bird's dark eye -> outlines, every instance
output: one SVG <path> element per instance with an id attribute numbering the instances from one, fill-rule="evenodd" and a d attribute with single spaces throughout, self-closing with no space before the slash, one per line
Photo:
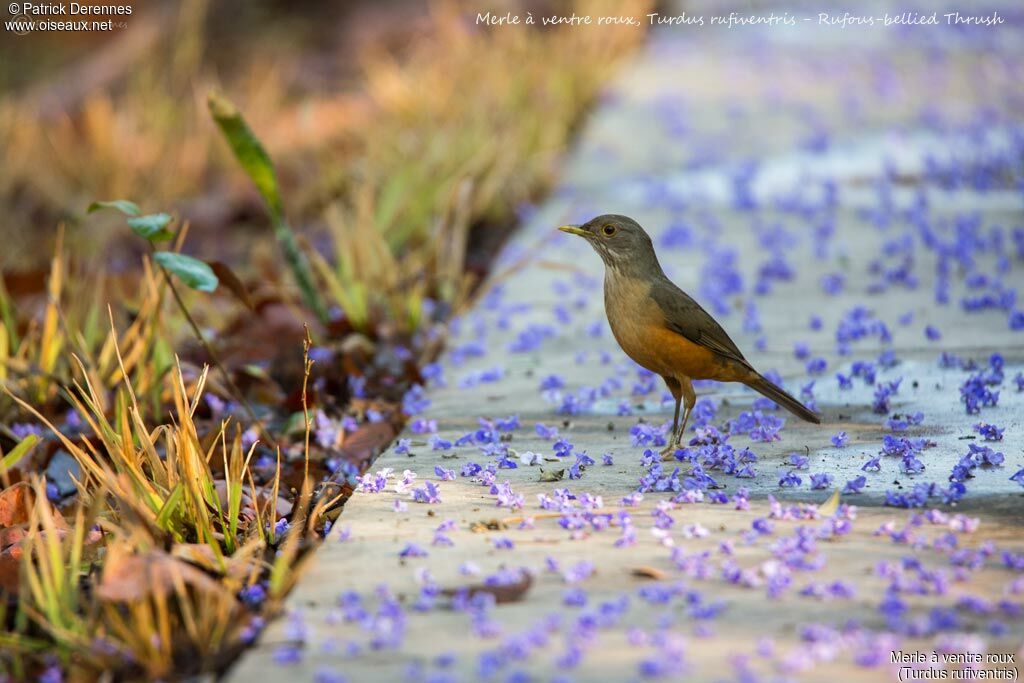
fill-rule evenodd
<path id="1" fill-rule="evenodd" d="M 615 236 L 617 229 L 614 225 L 609 224 L 602 227 L 602 231 L 603 235 L 607 237 Z"/>

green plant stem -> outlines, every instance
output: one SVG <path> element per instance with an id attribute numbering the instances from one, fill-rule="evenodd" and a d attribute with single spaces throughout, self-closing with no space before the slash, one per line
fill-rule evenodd
<path id="1" fill-rule="evenodd" d="M 295 278 L 305 305 L 313 311 L 321 322 L 326 324 L 329 320 L 328 311 L 316 289 L 308 261 L 299 247 L 295 234 L 288 223 L 280 216 L 275 216 L 274 230 L 276 238 L 281 245 L 285 258 Z"/>
<path id="2" fill-rule="evenodd" d="M 218 355 L 206 338 L 181 297 L 168 272 L 161 265 L 156 264 L 160 269 L 176 303 L 186 319 L 194 334 L 215 367 L 219 370 L 234 398 L 244 409 L 248 417 L 256 427 L 261 436 L 270 447 L 275 449 L 279 448 L 278 444 L 265 428 L 225 367 L 221 362 Z"/>

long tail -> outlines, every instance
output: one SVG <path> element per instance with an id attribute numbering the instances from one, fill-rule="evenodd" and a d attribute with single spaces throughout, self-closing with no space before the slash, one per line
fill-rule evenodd
<path id="1" fill-rule="evenodd" d="M 808 422 L 821 424 L 821 416 L 809 409 L 788 393 L 759 374 L 757 379 L 746 383 L 746 385 L 772 400 L 793 414 Z"/>

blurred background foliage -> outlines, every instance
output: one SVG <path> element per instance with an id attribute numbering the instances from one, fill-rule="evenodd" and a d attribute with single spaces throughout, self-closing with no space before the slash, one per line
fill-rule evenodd
<path id="1" fill-rule="evenodd" d="M 0 671 L 19 677 L 61 673 L 84 679 L 112 669 L 116 676 L 156 678 L 221 670 L 256 634 L 295 580 L 301 560 L 334 520 L 350 474 L 363 469 L 403 426 L 403 397 L 443 342 L 444 323 L 466 303 L 521 214 L 548 188 L 570 139 L 614 67 L 644 38 L 643 28 L 485 27 L 474 22 L 478 11 L 644 15 L 649 1 L 406 1 L 298 2 L 188 0 L 136 3 L 125 28 L 105 33 L 9 35 L 0 45 L 0 476 Z M 274 236 L 268 211 L 209 116 L 206 96 L 220 90 L 239 108 L 275 164 L 287 221 L 294 229 L 331 314 L 324 322 L 304 307 Z M 144 241 L 132 235 L 117 212 L 86 213 L 91 201 L 130 198 L 146 212 L 169 211 L 174 239 L 167 246 L 215 264 L 222 284 L 216 295 L 174 291 Z"/>

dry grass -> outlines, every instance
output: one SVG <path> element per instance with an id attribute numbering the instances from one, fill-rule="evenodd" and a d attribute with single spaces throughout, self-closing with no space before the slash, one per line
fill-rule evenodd
<path id="1" fill-rule="evenodd" d="M 418 328 L 421 299 L 429 297 L 459 308 L 473 284 L 465 269 L 467 241 L 471 230 L 499 230 L 513 222 L 516 208 L 538 196 L 549 184 L 572 132 L 618 59 L 637 43 L 643 33 L 626 27 L 480 30 L 450 6 L 439 6 L 434 19 L 436 31 L 400 61 L 384 53 L 367 57 L 366 86 L 376 114 L 359 132 L 358 140 L 340 139 L 346 150 L 356 146 L 355 164 L 326 148 L 324 166 L 336 168 L 315 191 L 326 203 L 326 218 L 336 243 L 333 269 L 322 258 L 319 267 L 333 297 L 357 328 L 373 327 L 383 319 L 408 332 Z M 636 0 L 625 3 L 588 3 L 585 11 L 641 14 L 648 1 Z"/>
<path id="2" fill-rule="evenodd" d="M 256 485 L 249 462 L 253 451 L 243 452 L 238 434 L 228 438 L 228 423 L 204 445 L 193 418 L 205 384 L 204 374 L 190 393 L 178 371 L 173 385 L 174 421 L 154 428 L 145 424 L 133 390 L 124 386 L 116 393 L 115 418 L 110 420 L 97 391 L 84 376 L 76 385 L 72 400 L 95 436 L 81 441 L 63 435 L 39 413 L 37 417 L 57 433 L 63 447 L 78 461 L 82 473 L 74 518 L 68 524 L 48 501 L 42 479 L 32 479 L 28 532 L 22 544 L 22 583 L 15 631 L 4 638 L 11 669 L 25 668 L 19 654 L 29 658 L 33 643 L 46 639 L 57 645 L 72 669 L 90 677 L 111 669 L 158 678 L 186 668 L 211 671 L 223 663 L 219 657 L 228 645 L 238 641 L 247 624 L 247 611 L 237 597 L 241 589 L 269 576 L 269 600 L 281 598 L 291 583 L 298 542 L 312 532 L 315 515 L 294 521 L 287 539 L 275 538 L 279 478 L 262 486 Z M 275 547 L 281 547 L 279 560 L 266 559 Z M 94 581 L 88 594 L 81 589 L 87 576 Z M 210 464 L 219 461 L 222 466 L 217 472 Z"/>

